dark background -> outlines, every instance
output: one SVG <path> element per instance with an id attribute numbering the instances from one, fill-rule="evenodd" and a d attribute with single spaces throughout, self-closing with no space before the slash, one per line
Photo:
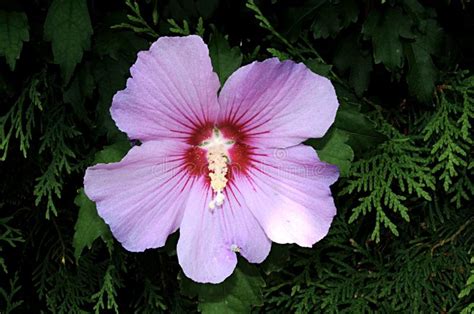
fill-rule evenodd
<path id="1" fill-rule="evenodd" d="M 470 313 L 474 308 L 468 277 L 472 280 L 473 244 L 473 141 L 471 124 L 474 116 L 474 41 L 473 4 L 469 1 L 366 1 L 348 0 L 274 1 L 194 0 L 129 2 L 80 0 L 2 1 L 0 7 L 0 233 L 0 312 L 187 312 L 199 310 L 208 313 L 235 312 L 407 312 Z M 209 45 L 214 64 L 221 61 L 220 78 L 224 79 L 240 65 L 274 56 L 305 63 L 310 69 L 333 80 L 341 105 L 335 124 L 323 139 L 308 141 L 324 160 L 340 166 L 342 177 L 332 188 L 339 212 L 328 237 L 311 249 L 274 245 L 270 257 L 263 265 L 250 265 L 241 260 L 235 274 L 219 286 L 195 284 L 183 277 L 175 253 L 177 234 L 170 237 L 166 247 L 138 254 L 126 252 L 114 239 L 81 190 L 84 170 L 93 163 L 118 161 L 131 145 L 116 128 L 108 113 L 113 94 L 123 88 L 138 51 L 147 49 L 158 36 L 174 36 L 199 33 Z M 19 38 L 20 48 L 12 51 L 12 38 Z"/>

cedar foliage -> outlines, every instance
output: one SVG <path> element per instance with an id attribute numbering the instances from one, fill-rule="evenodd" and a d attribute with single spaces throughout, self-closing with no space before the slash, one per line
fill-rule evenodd
<path id="1" fill-rule="evenodd" d="M 349 313 L 384 312 L 470 313 L 474 310 L 473 229 L 474 166 L 473 149 L 474 86 L 472 34 L 474 30 L 474 5 L 469 1 L 334 0 L 268 1 L 198 0 L 158 1 L 32 0 L 0 3 L 0 219 L 0 313 L 34 312 L 73 313 L 84 312 L 147 313 L 200 311 L 204 313 L 244 312 Z M 213 64 L 222 83 L 240 65 L 270 57 L 303 62 L 312 70 L 333 80 L 341 105 L 334 124 L 323 139 L 308 141 L 326 161 L 339 165 L 342 177 L 332 188 L 339 211 L 328 236 L 312 249 L 274 245 L 268 259 L 262 265 L 250 265 L 242 259 L 233 275 L 219 286 L 193 283 L 180 272 L 175 250 L 177 235 L 170 236 L 166 247 L 137 254 L 127 252 L 117 243 L 82 190 L 84 169 L 93 163 L 119 161 L 131 146 L 125 135 L 118 131 L 108 113 L 113 93 L 123 88 L 137 54 L 160 36 L 199 34 L 209 45 Z"/>

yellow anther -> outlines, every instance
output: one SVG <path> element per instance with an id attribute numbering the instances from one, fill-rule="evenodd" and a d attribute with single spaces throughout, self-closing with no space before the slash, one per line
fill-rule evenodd
<path id="1" fill-rule="evenodd" d="M 209 175 L 211 183 L 211 187 L 216 194 L 213 204 L 218 206 L 222 205 L 224 197 L 222 193 L 223 189 L 226 187 L 228 180 L 226 177 L 228 170 L 228 163 L 227 150 L 225 146 L 221 144 L 217 144 L 208 148 L 207 155 Z"/>
<path id="2" fill-rule="evenodd" d="M 210 182 L 212 190 L 216 194 L 209 204 L 209 208 L 212 210 L 223 205 L 225 197 L 223 191 L 228 182 L 227 176 L 229 160 L 228 154 L 228 150 L 234 143 L 234 141 L 229 141 L 223 137 L 219 129 L 215 128 L 213 129 L 212 137 L 202 142 L 199 146 L 207 150 L 206 158 L 207 157 Z"/>

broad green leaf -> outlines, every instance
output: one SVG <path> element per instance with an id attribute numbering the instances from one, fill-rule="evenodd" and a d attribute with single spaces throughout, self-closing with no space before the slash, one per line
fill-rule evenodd
<path id="1" fill-rule="evenodd" d="M 331 71 L 332 65 L 326 64 L 321 61 L 322 60 L 316 59 L 307 59 L 304 63 L 310 70 L 317 74 L 327 77 Z"/>
<path id="2" fill-rule="evenodd" d="M 410 93 L 415 96 L 421 101 L 428 101 L 432 99 L 436 81 L 438 78 L 438 71 L 432 61 L 430 54 L 419 45 L 414 43 L 409 46 L 408 62 L 409 64 L 409 70 L 407 76 L 407 81 Z"/>
<path id="3" fill-rule="evenodd" d="M 131 63 L 121 58 L 115 60 L 110 57 L 106 56 L 95 61 L 93 65 L 93 74 L 98 87 L 99 97 L 99 102 L 103 102 L 104 108 L 99 108 L 99 114 L 105 113 L 105 114 L 109 115 L 108 109 L 109 110 L 112 100 L 114 94 L 125 87 L 126 80 L 129 75 L 129 70 Z"/>
<path id="4" fill-rule="evenodd" d="M 79 214 L 76 222 L 73 242 L 74 254 L 77 261 L 80 257 L 82 252 L 85 247 L 90 249 L 93 243 L 97 238 L 101 237 L 106 243 L 110 251 L 113 243 L 111 234 L 109 228 L 102 219 L 98 216 L 95 204 L 90 200 L 89 200 L 84 192 L 84 189 L 81 189 L 74 201 L 79 208 Z M 107 163 L 120 161 L 129 149 L 130 145 L 127 140 L 123 142 L 118 142 L 112 145 L 107 146 L 96 154 L 94 164 L 101 163 Z"/>
<path id="5" fill-rule="evenodd" d="M 22 12 L 12 12 L 0 11 L 0 56 L 4 56 L 12 72 L 15 69 L 16 61 L 19 57 L 22 49 L 23 43 L 29 41 L 29 33 L 28 20 L 26 14 Z"/>
<path id="6" fill-rule="evenodd" d="M 356 106 L 348 104 L 345 99 L 340 99 L 341 104 L 335 119 L 334 127 L 346 133 L 349 137 L 347 142 L 353 149 L 357 153 L 366 151 L 374 146 L 382 143 L 386 140 L 386 136 L 376 131 L 375 127 L 376 127 L 375 123 L 366 116 L 359 112 L 359 108 Z"/>
<path id="7" fill-rule="evenodd" d="M 336 36 L 341 29 L 338 18 L 338 13 L 335 9 L 332 4 L 327 2 L 324 6 L 317 10 L 316 15 L 314 21 L 312 25 L 312 31 L 315 38 L 327 38 L 331 36 Z"/>
<path id="8" fill-rule="evenodd" d="M 415 42 L 414 42 L 406 46 L 409 69 L 407 76 L 407 81 L 410 93 L 415 96 L 421 101 L 429 101 L 432 99 L 436 81 L 438 80 L 438 75 L 439 71 L 433 63 L 432 56 L 436 56 L 440 50 L 442 41 L 442 30 L 435 20 L 429 20 L 425 22 L 425 32 L 418 35 Z"/>
<path id="9" fill-rule="evenodd" d="M 130 143 L 127 141 L 121 141 L 105 147 L 95 155 L 94 164 L 101 163 L 105 163 L 118 162 L 123 158 L 130 148 Z"/>
<path id="10" fill-rule="evenodd" d="M 48 11 L 44 27 L 44 36 L 46 41 L 51 41 L 53 54 L 54 58 L 54 62 L 60 66 L 65 83 L 69 81 L 76 66 L 82 59 L 83 51 L 90 49 L 90 38 L 93 32 L 87 6 L 86 0 L 54 0 Z"/>
<path id="11" fill-rule="evenodd" d="M 97 61 L 94 65 L 93 74 L 98 86 L 99 101 L 97 106 L 96 113 L 97 113 L 96 122 L 99 128 L 98 133 L 103 134 L 107 134 L 109 141 L 113 142 L 118 136 L 118 138 L 122 137 L 122 133 L 117 127 L 110 115 L 110 108 L 113 95 L 119 90 L 124 89 L 126 80 L 130 64 L 122 59 L 114 60 L 109 57 L 105 57 L 102 59 Z"/>
<path id="12" fill-rule="evenodd" d="M 216 30 L 213 34 L 209 43 L 210 56 L 211 58 L 214 71 L 218 74 L 221 84 L 223 84 L 232 73 L 241 65 L 242 59 L 242 55 L 239 48 L 235 47 L 231 48 L 226 38 L 218 32 Z"/>
<path id="13" fill-rule="evenodd" d="M 322 160 L 338 166 L 340 170 L 341 176 L 348 176 L 351 164 L 354 158 L 354 154 L 360 154 L 365 152 L 373 147 L 382 143 L 386 140 L 386 137 L 375 129 L 375 124 L 363 114 L 359 112 L 359 107 L 348 104 L 346 97 L 341 96 L 342 93 L 338 90 L 339 99 L 341 104 L 338 110 L 334 124 L 326 135 L 321 139 L 312 139 L 305 142 L 312 146 L 318 151 L 318 155 Z"/>
<path id="14" fill-rule="evenodd" d="M 76 115 L 81 119 L 90 124 L 84 104 L 86 100 L 92 96 L 95 86 L 94 77 L 93 77 L 90 63 L 86 63 L 79 67 L 72 79 L 67 89 L 64 90 L 63 97 L 64 102 L 72 105 L 73 110 Z"/>
<path id="15" fill-rule="evenodd" d="M 217 285 L 209 284 L 198 284 L 184 277 L 181 282 L 181 292 L 192 297 L 197 296 L 199 303 L 198 307 L 201 312 L 205 314 L 238 313 L 250 313 L 252 307 L 260 305 L 263 303 L 262 289 L 266 284 L 260 275 L 256 267 L 240 260 L 239 265 L 231 276 L 222 283 Z"/>
<path id="16" fill-rule="evenodd" d="M 84 248 L 86 247 L 90 249 L 95 240 L 100 237 L 105 241 L 110 249 L 113 242 L 110 230 L 103 220 L 99 217 L 94 203 L 86 197 L 83 189 L 81 189 L 74 202 L 79 208 L 79 212 L 75 227 L 75 231 L 73 241 L 74 255 L 77 261 L 78 261 Z"/>
<path id="17" fill-rule="evenodd" d="M 93 63 L 93 75 L 98 87 L 99 100 L 96 112 L 98 117 L 96 123 L 100 128 L 97 133 L 106 133 L 110 142 L 113 142 L 120 138 L 124 137 L 123 133 L 119 131 L 110 115 L 110 108 L 113 95 L 119 90 L 125 88 L 126 79 L 130 75 L 129 71 L 130 67 L 136 60 L 138 51 L 146 49 L 149 45 L 146 41 L 142 39 L 132 32 L 126 31 L 110 30 L 110 25 L 120 22 L 120 16 L 113 15 L 105 22 L 105 26 L 98 29 L 94 37 L 93 52 L 98 56 Z"/>
<path id="18" fill-rule="evenodd" d="M 354 33 L 353 36 L 347 37 L 343 40 L 341 42 L 335 54 L 334 61 L 335 66 L 342 72 L 348 72 L 349 76 L 349 82 L 354 89 L 355 93 L 360 96 L 366 91 L 369 85 L 370 77 L 372 70 L 372 58 L 369 52 L 361 49 L 358 44 Z"/>
<path id="19" fill-rule="evenodd" d="M 347 144 L 349 137 L 346 133 L 334 127 L 324 138 L 322 142 L 318 143 L 317 148 L 318 154 L 321 160 L 337 166 L 339 168 L 340 174 L 343 178 L 349 175 L 351 163 L 354 157 L 354 153 L 351 147 Z"/>
<path id="20" fill-rule="evenodd" d="M 369 16 L 363 25 L 362 32 L 367 39 L 371 39 L 373 47 L 374 60 L 376 64 L 383 63 L 391 72 L 402 67 L 404 62 L 403 48 L 401 38 L 406 38 L 413 39 L 415 37 L 411 30 L 412 22 L 409 16 L 405 15 L 401 9 L 397 7 L 396 8 L 392 8 L 383 14 L 378 11 L 374 11 L 370 12 Z"/>
<path id="21" fill-rule="evenodd" d="M 347 27 L 352 23 L 357 21 L 359 13 L 359 10 L 357 4 L 354 0 L 348 0 L 344 1 L 339 1 L 335 2 L 329 1 L 325 3 L 322 7 L 317 10 L 312 26 L 312 30 L 315 38 L 323 38 L 334 37 L 343 29 Z"/>
<path id="22" fill-rule="evenodd" d="M 422 31 L 417 35 L 416 39 L 416 43 L 418 44 L 425 50 L 432 55 L 437 55 L 443 45 L 444 35 L 445 37 L 443 30 L 435 19 L 429 19 L 424 22 Z"/>
<path id="23" fill-rule="evenodd" d="M 296 40 L 300 35 L 303 29 L 305 24 L 308 20 L 313 20 L 315 15 L 317 11 L 327 0 L 308 0 L 299 5 L 291 6 L 287 8 L 286 13 L 283 18 L 283 22 L 285 33 L 285 37 L 292 42 Z"/>
<path id="24" fill-rule="evenodd" d="M 93 51 L 101 57 L 108 56 L 115 60 L 123 59 L 130 63 L 130 64 L 136 60 L 138 51 L 148 49 L 149 43 L 145 40 L 134 33 L 129 31 L 117 30 L 106 27 L 98 30 L 96 35 L 94 37 Z"/>

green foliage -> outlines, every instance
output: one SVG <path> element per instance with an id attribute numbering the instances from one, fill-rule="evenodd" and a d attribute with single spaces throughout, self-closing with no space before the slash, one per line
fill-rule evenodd
<path id="1" fill-rule="evenodd" d="M 304 63 L 311 71 L 322 76 L 328 76 L 333 66 L 325 63 L 320 59 L 310 58 L 311 59 L 307 59 Z M 271 47 L 267 50 L 271 53 L 270 51 Z M 290 57 L 286 56 L 286 60 Z"/>
<path id="2" fill-rule="evenodd" d="M 217 31 L 215 31 L 209 43 L 209 51 L 213 66 L 213 70 L 218 74 L 220 81 L 222 85 L 233 72 L 239 68 L 242 62 L 242 55 L 238 47 L 231 47 L 226 38 Z"/>
<path id="3" fill-rule="evenodd" d="M 254 0 L 248 0 L 246 3 L 246 7 L 252 11 L 253 11 L 255 15 L 255 19 L 259 21 L 259 26 L 267 30 L 275 37 L 287 46 L 292 47 L 288 40 L 283 37 L 280 33 L 276 31 L 270 22 L 263 14 L 259 7 L 255 4 Z"/>
<path id="4" fill-rule="evenodd" d="M 0 161 L 4 161 L 7 156 L 10 142 L 12 135 L 19 140 L 19 148 L 25 158 L 27 157 L 27 152 L 29 148 L 33 133 L 33 129 L 35 125 L 35 112 L 38 110 L 42 110 L 43 97 L 40 88 L 44 86 L 39 85 L 45 83 L 44 78 L 38 77 L 33 77 L 27 86 L 23 90 L 14 104 L 8 112 L 0 118 L 0 150 L 1 154 Z"/>
<path id="5" fill-rule="evenodd" d="M 322 143 L 322 148 L 318 150 L 318 154 L 320 159 L 327 162 L 338 166 L 341 176 L 347 176 L 350 172 L 351 163 L 354 157 L 354 153 L 351 147 L 347 143 L 349 136 L 342 131 L 336 128 L 330 131 L 326 137 L 325 135 L 325 141 L 323 145 Z"/>
<path id="6" fill-rule="evenodd" d="M 19 57 L 22 49 L 23 43 L 29 41 L 29 33 L 28 20 L 26 14 L 18 12 L 12 12 L 0 11 L 0 56 L 4 56 L 12 72 L 15 69 L 16 61 Z"/>
<path id="7" fill-rule="evenodd" d="M 306 249 L 292 250 L 291 261 L 286 263 L 285 268 L 294 267 L 291 273 L 281 272 L 268 278 L 265 293 L 266 304 L 265 311 L 304 313 L 352 313 L 381 312 L 385 313 L 404 312 L 434 312 L 451 310 L 456 313 L 460 308 L 457 298 L 457 292 L 463 284 L 461 279 L 465 277 L 462 270 L 466 263 L 466 251 L 469 247 L 469 231 L 465 228 L 458 236 L 458 241 L 455 245 L 442 247 L 433 253 L 432 248 L 437 240 L 447 233 L 458 232 L 454 230 L 464 217 L 460 216 L 455 220 L 446 221 L 442 229 L 436 231 L 419 228 L 411 229 L 413 233 L 429 235 L 425 237 L 420 237 L 408 246 L 399 241 L 377 245 L 372 242 L 361 243 L 350 237 L 358 231 L 337 217 L 329 235 L 319 246 L 317 254 Z"/>
<path id="8" fill-rule="evenodd" d="M 105 147 L 100 151 L 95 154 L 94 164 L 103 163 L 108 163 L 117 162 L 121 160 L 125 155 L 131 147 L 129 141 L 119 141 L 111 145 Z"/>
<path id="9" fill-rule="evenodd" d="M 174 19 L 168 19 L 167 21 L 171 26 L 169 29 L 171 33 L 185 36 L 189 35 L 193 33 L 190 28 L 188 22 L 185 20 L 183 20 L 183 24 L 182 28 Z M 200 36 L 203 36 L 205 31 L 203 23 L 203 19 L 200 17 L 197 24 L 195 29 L 195 33 Z"/>
<path id="10" fill-rule="evenodd" d="M 453 199 L 456 203 L 457 207 L 460 207 L 462 198 L 469 200 L 469 194 L 473 195 L 473 185 L 469 177 L 472 172 L 472 166 L 469 162 L 472 156 L 474 143 L 472 137 L 471 127 L 471 122 L 474 117 L 474 76 L 463 79 L 454 86 L 445 86 L 436 94 L 437 106 L 436 110 L 429 119 L 423 130 L 424 139 L 431 148 L 431 158 L 434 165 L 432 170 L 438 177 L 446 192 L 457 192 Z M 452 184 L 456 181 L 461 181 L 461 191 L 458 190 L 460 187 Z"/>
<path id="11" fill-rule="evenodd" d="M 378 130 L 376 124 L 366 115 L 360 112 L 360 109 L 356 103 L 351 102 L 349 98 L 346 98 L 339 94 L 340 104 L 333 127 L 334 127 L 344 132 L 349 138 L 348 143 L 358 153 L 365 152 L 373 147 L 386 141 L 387 137 Z"/>
<path id="12" fill-rule="evenodd" d="M 54 0 L 49 9 L 44 26 L 44 36 L 46 41 L 51 41 L 53 54 L 55 63 L 60 65 L 64 81 L 68 83 L 76 66 L 82 59 L 84 50 L 90 49 L 90 38 L 93 32 L 87 6 L 86 0 Z"/>
<path id="13" fill-rule="evenodd" d="M 438 78 L 438 71 L 432 60 L 432 55 L 436 55 L 442 42 L 442 31 L 436 21 L 430 19 L 425 21 L 425 30 L 418 33 L 416 41 L 411 44 L 407 49 L 407 56 L 409 64 L 409 70 L 407 76 L 407 82 L 409 85 L 409 90 L 421 100 L 426 101 L 432 100 L 433 88 Z"/>
<path id="14" fill-rule="evenodd" d="M 403 50 L 401 39 L 413 39 L 414 35 L 411 31 L 411 24 L 406 15 L 402 12 L 401 8 L 397 7 L 389 10 L 386 14 L 383 14 L 379 11 L 375 11 L 373 14 L 369 15 L 363 26 L 362 31 L 364 38 L 371 39 L 373 47 L 373 55 L 375 64 L 383 63 L 391 72 L 402 67 L 404 61 Z"/>
<path id="15" fill-rule="evenodd" d="M 340 95 L 339 97 L 341 104 L 336 116 L 335 122 L 332 127 L 323 139 L 318 141 L 314 145 L 318 152 L 320 158 L 324 161 L 337 165 L 340 171 L 341 177 L 346 177 L 353 172 L 349 171 L 355 155 L 354 151 L 358 153 L 366 151 L 376 145 L 383 143 L 387 139 L 384 135 L 377 131 L 375 123 L 366 116 L 360 113 L 359 108 L 347 98 Z M 307 141 L 310 143 L 313 141 Z"/>
<path id="16" fill-rule="evenodd" d="M 417 0 L 403 1 L 395 1 L 382 5 L 367 6 L 364 10 L 361 3 L 353 1 L 309 0 L 304 5 L 294 10 L 288 10 L 286 18 L 290 23 L 287 32 L 291 39 L 290 41 L 282 37 L 253 2 L 248 2 L 247 6 L 256 13 L 256 18 L 261 21 L 260 25 L 271 32 L 275 38 L 283 42 L 294 53 L 303 51 L 296 48 L 289 42 L 297 42 L 306 35 L 305 28 L 310 28 L 315 38 L 334 39 L 336 46 L 333 62 L 343 74 L 348 76 L 348 84 L 354 88 L 357 95 L 361 96 L 368 89 L 375 65 L 382 63 L 391 74 L 391 80 L 406 81 L 411 95 L 424 102 L 430 101 L 439 77 L 439 66 L 435 64 L 434 56 L 440 55 L 443 40 L 445 36 L 436 19 L 436 12 L 431 8 L 422 6 Z"/>
<path id="17" fill-rule="evenodd" d="M 471 269 L 469 278 L 467 280 L 466 285 L 461 291 L 458 296 L 459 298 L 463 298 L 471 296 L 472 299 L 474 288 L 474 269 Z M 469 305 L 462 310 L 461 314 L 465 314 L 472 313 L 473 310 L 474 312 L 474 302 L 471 302 Z M 472 257 L 470 262 L 472 263 L 470 264 L 474 264 L 474 257 Z"/>
<path id="18" fill-rule="evenodd" d="M 425 150 L 417 146 L 412 138 L 404 136 L 392 127 L 387 125 L 384 130 L 391 139 L 381 145 L 366 158 L 352 163 L 352 172 L 346 187 L 342 191 L 342 195 L 356 193 L 366 193 L 359 196 L 359 204 L 353 209 L 349 222 L 353 222 L 359 217 L 375 210 L 375 226 L 371 236 L 372 240 L 380 241 L 380 232 L 381 226 L 387 227 L 395 235 L 399 234 L 397 226 L 392 220 L 387 210 L 400 215 L 405 221 L 410 222 L 408 202 L 410 196 L 415 195 L 422 200 L 431 201 L 430 191 L 435 189 L 435 180 L 426 161 L 422 156 Z"/>
<path id="19" fill-rule="evenodd" d="M 281 51 L 274 48 L 267 48 L 267 50 L 272 56 L 277 58 L 281 61 L 287 60 L 291 57 L 286 53 Z M 317 71 L 312 70 L 315 72 Z"/>
<path id="20" fill-rule="evenodd" d="M 80 313 L 82 308 L 88 301 L 87 291 L 84 281 L 79 279 L 79 276 L 67 271 L 65 267 L 62 267 L 47 280 L 49 287 L 48 292 L 45 296 L 46 303 L 49 310 L 58 313 Z"/>
<path id="21" fill-rule="evenodd" d="M 168 309 L 166 302 L 161 294 L 160 288 L 155 285 L 151 282 L 149 278 L 146 278 L 144 284 L 144 290 L 142 295 L 138 299 L 136 303 L 134 310 L 135 313 L 150 313 L 150 314 L 154 313 L 163 312 Z"/>
<path id="22" fill-rule="evenodd" d="M 49 163 L 45 168 L 40 176 L 36 178 L 36 184 L 33 192 L 36 197 L 35 201 L 35 205 L 39 205 L 42 201 L 46 200 L 46 218 L 49 218 L 51 214 L 57 215 L 58 211 L 53 199 L 61 197 L 64 176 L 71 173 L 73 169 L 73 160 L 76 156 L 69 143 L 80 134 L 75 128 L 70 126 L 71 124 L 64 107 L 57 107 L 48 112 L 48 118 L 44 122 L 45 133 L 40 137 L 41 143 L 39 150 L 40 157 L 46 153 L 51 154 L 51 158 Z"/>
<path id="23" fill-rule="evenodd" d="M 68 88 L 64 91 L 63 97 L 64 103 L 72 105 L 72 107 L 77 116 L 80 117 L 87 115 L 85 111 L 84 106 L 85 101 L 91 97 L 93 92 L 94 86 L 94 82 L 90 67 L 91 66 L 87 65 L 86 66 L 79 68 L 77 73 L 72 80 Z"/>
<path id="24" fill-rule="evenodd" d="M 371 39 L 372 43 L 374 60 L 376 64 L 383 63 L 389 71 L 395 72 L 402 68 L 406 59 L 408 59 L 409 68 L 406 78 L 410 92 L 422 101 L 430 101 L 438 75 L 438 71 L 432 60 L 432 56 L 439 51 L 441 36 L 440 28 L 428 10 L 424 10 L 416 1 L 406 1 L 403 6 L 390 8 L 386 12 L 376 11 L 369 16 L 361 29 L 365 39 Z"/>
<path id="25" fill-rule="evenodd" d="M 106 133 L 109 139 L 113 141 L 118 140 L 123 140 L 124 136 L 116 127 L 109 114 L 109 110 L 113 95 L 119 90 L 124 88 L 127 76 L 129 75 L 129 67 L 135 61 L 137 52 L 148 47 L 147 41 L 128 31 L 110 30 L 111 25 L 115 25 L 116 21 L 106 21 L 102 27 L 96 31 L 96 37 L 93 46 L 93 50 L 97 57 L 92 62 L 92 77 L 99 96 L 95 119 L 97 130 L 100 134 Z"/>
<path id="26" fill-rule="evenodd" d="M 358 19 L 359 11 L 357 2 L 353 0 L 347 1 L 325 1 L 323 5 L 315 12 L 314 22 L 311 26 L 312 31 L 315 38 L 326 38 L 337 35 L 339 31 L 348 27 L 351 23 L 355 23 Z"/>
<path id="27" fill-rule="evenodd" d="M 417 44 L 413 44 L 407 49 L 408 53 L 409 70 L 407 74 L 407 80 L 411 93 L 417 96 L 421 100 L 430 101 L 433 93 L 433 88 L 436 82 L 438 73 L 430 55 L 424 48 Z"/>
<path id="28" fill-rule="evenodd" d="M 353 88 L 356 94 L 360 96 L 367 90 L 370 80 L 370 74 L 373 70 L 372 59 L 368 51 L 359 47 L 359 44 L 355 37 L 351 36 L 347 40 L 342 41 L 334 57 L 334 64 L 342 73 L 348 73 L 348 79 L 349 83 Z"/>
<path id="29" fill-rule="evenodd" d="M 90 296 L 94 293 L 94 289 L 99 285 L 98 280 L 100 274 L 104 272 L 104 267 L 102 262 L 96 262 L 92 259 L 98 254 L 95 252 L 83 257 L 80 264 L 76 267 L 72 267 L 71 261 L 72 251 L 69 246 L 67 248 L 62 236 L 60 227 L 56 224 L 53 230 L 43 231 L 44 235 L 39 240 L 38 246 L 36 249 L 36 265 L 31 277 L 37 297 L 43 301 L 50 312 L 61 313 L 79 313 L 83 311 L 83 307 L 87 305 L 90 301 Z"/>
<path id="30" fill-rule="evenodd" d="M 92 312 L 157 313 L 218 312 L 287 313 L 457 313 L 472 313 L 472 279 L 474 167 L 472 125 L 474 113 L 474 81 L 472 59 L 472 2 L 456 2 L 317 0 L 293 1 L 170 0 L 122 1 L 117 2 L 54 0 L 8 3 L 0 11 L 0 143 L 0 208 L 3 214 L 0 223 L 0 312 L 88 313 Z M 274 244 L 269 257 L 260 265 L 250 265 L 241 259 L 235 273 L 220 285 L 195 284 L 182 275 L 176 256 L 177 231 L 164 247 L 140 253 L 126 252 L 111 236 L 110 231 L 83 190 L 84 171 L 89 165 L 119 161 L 132 145 L 124 133 L 118 130 L 109 113 L 113 95 L 125 87 L 138 51 L 145 50 L 160 36 L 199 34 L 208 45 L 212 62 L 222 84 L 239 66 L 271 57 L 304 63 L 312 71 L 333 81 L 340 104 L 334 124 L 324 138 L 306 142 L 317 150 L 321 159 L 339 166 L 341 177 L 331 188 L 338 211 L 328 236 L 310 249 Z"/>
<path id="31" fill-rule="evenodd" d="M 169 19 L 168 22 L 172 27 L 170 27 L 170 31 L 173 33 L 180 35 L 186 36 L 191 34 L 191 33 L 188 22 L 185 20 L 183 21 L 183 25 L 182 27 L 178 25 L 178 23 L 173 19 Z"/>
<path id="32" fill-rule="evenodd" d="M 12 227 L 7 224 L 13 217 L 0 218 L 0 230 L 2 230 L 0 234 L 0 252 L 4 251 L 3 250 L 3 244 L 7 244 L 11 247 L 15 247 L 25 240 L 22 238 L 20 230 L 16 229 Z M 0 255 L 0 265 L 4 272 L 8 274 L 7 266 L 5 263 L 5 259 Z M 13 290 L 13 283 L 12 285 L 12 292 Z M 15 278 L 16 283 L 17 278 Z"/>
<path id="33" fill-rule="evenodd" d="M 115 267 L 113 265 L 109 265 L 105 273 L 102 286 L 98 292 L 91 297 L 94 302 L 96 302 L 93 309 L 94 309 L 95 313 L 100 313 L 101 310 L 106 309 L 110 310 L 114 309 L 115 313 L 119 313 L 117 301 L 115 299 L 117 295 L 116 289 L 122 286 L 117 276 Z M 104 297 L 108 301 L 104 305 Z"/>
<path id="34" fill-rule="evenodd" d="M 106 242 L 111 251 L 113 242 L 111 233 L 108 227 L 103 220 L 99 217 L 94 203 L 88 199 L 82 188 L 75 200 L 75 204 L 79 207 L 79 212 L 75 227 L 74 226 L 75 231 L 73 240 L 74 254 L 76 261 L 78 261 L 84 248 L 86 247 L 91 248 L 93 243 L 97 238 L 101 237 L 103 241 Z"/>
<path id="35" fill-rule="evenodd" d="M 193 297 L 198 297 L 199 303 L 198 307 L 199 311 L 205 314 L 221 313 L 225 312 L 240 313 L 245 313 L 250 312 L 252 306 L 257 306 L 262 305 L 263 301 L 262 296 L 262 289 L 265 285 L 264 281 L 261 277 L 256 268 L 242 261 L 232 275 L 222 283 L 217 285 L 207 284 L 197 284 L 186 278 L 182 279 L 181 289 L 184 294 Z"/>
<path id="36" fill-rule="evenodd" d="M 137 2 L 130 0 L 126 0 L 125 3 L 132 13 L 127 15 L 128 22 L 118 24 L 111 27 L 113 28 L 124 29 L 128 29 L 136 33 L 141 33 L 149 35 L 153 38 L 157 38 L 158 34 L 155 31 L 142 16 L 141 11 L 140 13 L 140 8 Z M 153 19 L 153 23 L 156 25 L 158 22 L 158 12 L 156 6 L 155 6 L 152 13 Z"/>
<path id="37" fill-rule="evenodd" d="M 74 255 L 77 261 L 78 261 L 84 248 L 86 247 L 91 248 L 93 243 L 97 238 L 101 237 L 106 244 L 110 254 L 113 248 L 113 241 L 112 236 L 108 227 L 103 220 L 103 219 L 98 216 L 95 203 L 88 199 L 84 192 L 84 189 L 80 189 L 74 201 L 74 202 L 79 208 L 78 217 L 76 221 L 73 243 L 74 251 Z M 111 145 L 98 152 L 95 157 L 94 163 L 107 163 L 120 161 L 131 146 L 128 142 L 118 142 Z"/>
<path id="38" fill-rule="evenodd" d="M 18 284 L 19 277 L 17 273 L 15 273 L 14 278 L 9 280 L 10 287 L 9 291 L 5 290 L 7 288 L 0 287 L 0 294 L 4 300 L 5 302 L 4 309 L 4 313 L 14 313 L 14 310 L 19 307 L 24 303 L 24 300 L 15 301 L 14 299 L 18 296 L 15 295 L 21 290 L 22 286 Z"/>

